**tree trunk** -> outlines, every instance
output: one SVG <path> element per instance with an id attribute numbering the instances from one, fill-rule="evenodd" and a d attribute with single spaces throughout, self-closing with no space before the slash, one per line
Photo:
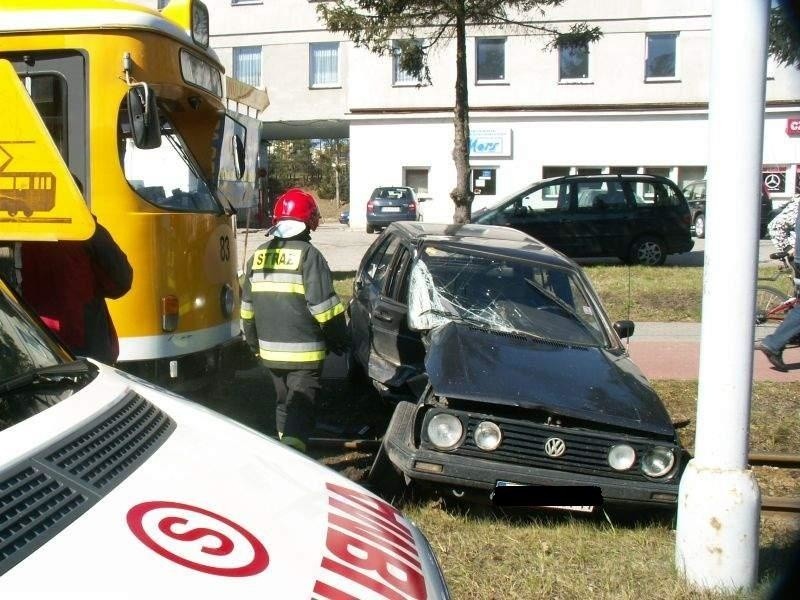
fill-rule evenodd
<path id="1" fill-rule="evenodd" d="M 455 206 L 453 222 L 457 224 L 469 223 L 471 218 L 471 207 L 473 195 L 470 189 L 469 146 L 469 109 L 467 79 L 466 36 L 466 25 L 463 2 L 456 20 L 456 42 L 457 46 L 454 121 L 454 139 L 453 158 L 456 169 L 456 186 L 450 194 Z"/>

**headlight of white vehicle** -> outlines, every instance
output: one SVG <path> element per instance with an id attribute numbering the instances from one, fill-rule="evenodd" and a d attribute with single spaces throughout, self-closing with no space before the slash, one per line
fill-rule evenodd
<path id="1" fill-rule="evenodd" d="M 630 469 L 634 464 L 636 457 L 635 450 L 630 446 L 626 444 L 619 444 L 614 446 L 609 450 L 608 457 L 609 465 L 616 470 L 622 471 Z"/>
<path id="2" fill-rule="evenodd" d="M 657 446 L 647 451 L 643 456 L 641 460 L 641 466 L 642 470 L 647 476 L 656 478 L 661 477 L 670 472 L 675 462 L 675 455 L 672 449 L 667 447 Z"/>
<path id="3" fill-rule="evenodd" d="M 477 446 L 483 450 L 492 451 L 498 447 L 502 439 L 502 432 L 498 425 L 490 421 L 482 421 L 475 429 L 473 436 Z"/>
<path id="4" fill-rule="evenodd" d="M 428 437 L 432 444 L 440 449 L 447 450 L 455 448 L 461 441 L 463 434 L 463 426 L 460 420 L 453 415 L 445 413 L 439 413 L 430 419 L 427 428 Z"/>

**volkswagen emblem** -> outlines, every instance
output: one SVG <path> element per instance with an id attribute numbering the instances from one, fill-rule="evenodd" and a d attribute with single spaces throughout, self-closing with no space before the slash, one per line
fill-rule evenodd
<path id="1" fill-rule="evenodd" d="M 546 440 L 544 445 L 544 449 L 547 455 L 553 458 L 557 458 L 561 456 L 565 453 L 566 449 L 566 445 L 564 441 L 560 438 L 555 437 L 551 437 Z"/>

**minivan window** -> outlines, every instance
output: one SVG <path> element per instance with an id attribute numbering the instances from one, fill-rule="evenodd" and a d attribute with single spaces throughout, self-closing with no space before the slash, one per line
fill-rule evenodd
<path id="1" fill-rule="evenodd" d="M 623 210 L 627 209 L 627 203 L 624 190 L 623 183 L 619 181 L 593 181 L 591 182 L 579 182 L 577 185 L 577 209 L 584 209 Z"/>
<path id="2" fill-rule="evenodd" d="M 634 198 L 637 206 L 679 206 L 681 203 L 680 198 L 675 190 L 670 186 L 665 185 L 659 182 L 633 182 Z"/>
<path id="3" fill-rule="evenodd" d="M 532 212 L 552 210 L 556 209 L 567 210 L 569 203 L 569 194 L 570 184 L 553 184 L 534 188 L 523 193 L 517 196 L 500 209 L 507 216 L 518 216 L 527 214 Z"/>

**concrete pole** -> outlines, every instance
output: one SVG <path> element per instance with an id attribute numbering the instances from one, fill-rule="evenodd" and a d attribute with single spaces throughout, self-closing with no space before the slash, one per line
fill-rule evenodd
<path id="1" fill-rule="evenodd" d="M 747 468 L 754 337 L 755 283 L 757 272 L 760 178 L 762 155 L 769 1 L 761 0 L 714 0 L 712 7 L 711 76 L 709 103 L 709 151 L 708 196 L 698 401 L 695 456 L 687 466 L 680 485 L 676 545 L 676 566 L 689 582 L 701 588 L 730 591 L 753 588 L 757 578 L 760 492 L 752 472 Z"/>

